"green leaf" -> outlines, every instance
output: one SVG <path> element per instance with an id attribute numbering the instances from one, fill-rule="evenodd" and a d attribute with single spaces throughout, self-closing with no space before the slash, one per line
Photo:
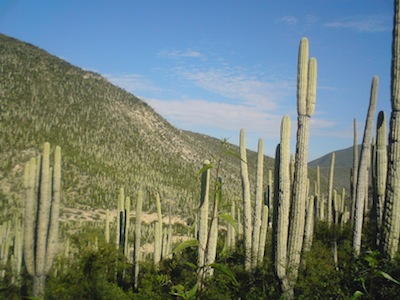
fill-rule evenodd
<path id="1" fill-rule="evenodd" d="M 378 272 L 378 273 L 388 280 L 398 285 L 400 285 L 400 282 L 395 279 L 390 275 L 388 273 L 381 271 Z"/>
<path id="2" fill-rule="evenodd" d="M 197 269 L 197 265 L 189 262 L 185 262 L 184 265 L 186 265 L 192 269 L 195 270 Z"/>
<path id="3" fill-rule="evenodd" d="M 232 218 L 232 216 L 228 214 L 221 214 L 219 217 L 224 220 L 234 228 L 237 233 L 238 231 L 238 226 L 236 220 Z"/>
<path id="4" fill-rule="evenodd" d="M 191 290 L 186 293 L 187 298 L 185 299 L 194 299 L 195 296 L 197 292 L 198 288 L 198 283 L 196 283 Z"/>
<path id="5" fill-rule="evenodd" d="M 199 244 L 197 239 L 196 241 L 195 239 L 193 240 L 188 240 L 183 242 L 177 246 L 172 250 L 171 254 L 173 254 L 177 252 L 179 252 L 187 248 L 196 246 L 196 248 Z"/>
<path id="6" fill-rule="evenodd" d="M 206 171 L 212 168 L 213 166 L 211 163 L 209 164 L 207 164 L 202 167 L 198 173 L 198 175 L 200 175 Z"/>
<path id="7" fill-rule="evenodd" d="M 226 149 L 226 154 L 232 156 L 241 160 L 240 155 L 240 154 L 230 149 Z"/>
<path id="8" fill-rule="evenodd" d="M 350 299 L 350 300 L 354 300 L 359 298 L 360 297 L 364 295 L 361 291 L 356 291 Z"/>
<path id="9" fill-rule="evenodd" d="M 238 286 L 239 284 L 235 276 L 235 275 L 232 270 L 231 270 L 226 266 L 222 264 L 214 263 L 210 265 L 210 266 L 216 270 L 217 270 L 221 272 L 225 275 L 231 280 L 234 285 Z"/>

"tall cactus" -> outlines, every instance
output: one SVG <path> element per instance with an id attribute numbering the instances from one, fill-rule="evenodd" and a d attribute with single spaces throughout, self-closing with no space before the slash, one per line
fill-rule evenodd
<path id="1" fill-rule="evenodd" d="M 314 227 L 315 218 L 314 220 L 315 212 L 314 214 L 315 202 L 315 198 L 314 196 L 310 196 L 308 203 L 306 217 L 305 229 L 304 232 L 305 232 L 304 237 L 304 243 L 303 248 L 304 252 L 308 252 L 311 248 L 313 239 Z"/>
<path id="2" fill-rule="evenodd" d="M 299 48 L 297 89 L 297 103 L 298 119 L 295 166 L 292 199 L 291 218 L 289 240 L 288 264 L 289 276 L 292 286 L 296 283 L 301 254 L 304 234 L 306 205 L 307 195 L 308 165 L 309 126 L 311 117 L 315 111 L 316 95 L 317 67 L 317 63 L 315 58 L 308 59 L 308 39 L 302 38 Z"/>
<path id="3" fill-rule="evenodd" d="M 143 198 L 142 190 L 140 189 L 139 188 L 137 201 L 136 205 L 135 224 L 134 246 L 134 290 L 137 291 L 138 289 L 138 280 L 140 264 L 140 258 L 141 250 L 140 252 L 141 244 L 141 221 Z"/>
<path id="4" fill-rule="evenodd" d="M 331 155 L 331 161 L 329 173 L 328 191 L 327 208 L 327 221 L 329 225 L 331 225 L 333 217 L 333 198 L 332 200 L 333 194 L 333 188 L 334 174 L 335 158 L 335 154 L 334 151 Z"/>
<path id="5" fill-rule="evenodd" d="M 157 265 L 160 261 L 162 257 L 162 247 L 163 225 L 161 207 L 161 202 L 159 193 L 157 193 L 156 196 L 157 219 L 157 221 L 155 224 L 155 235 L 154 256 L 154 264 Z"/>
<path id="6" fill-rule="evenodd" d="M 287 299 L 293 298 L 293 289 L 290 285 L 287 276 L 287 253 L 290 199 L 290 146 L 290 120 L 289 116 L 285 116 L 282 120 L 280 138 L 280 143 L 277 148 L 276 155 L 275 186 L 274 199 L 274 220 L 273 224 L 274 228 L 274 259 L 275 271 L 280 281 L 283 293 Z"/>
<path id="7" fill-rule="evenodd" d="M 395 0 L 395 10 L 393 34 L 392 47 L 391 85 L 391 113 L 389 135 L 387 184 L 384 210 L 383 235 L 383 252 L 392 259 L 395 257 L 398 247 L 400 232 L 400 87 L 399 83 L 400 77 L 400 41 L 399 34 L 400 28 L 399 24 L 400 20 L 400 0 Z"/>
<path id="8" fill-rule="evenodd" d="M 365 204 L 365 199 L 367 195 L 368 179 L 368 167 L 371 143 L 371 139 L 373 124 L 373 120 L 376 106 L 378 85 L 379 80 L 377 76 L 374 76 L 372 81 L 370 99 L 368 111 L 365 126 L 362 145 L 357 180 L 355 204 L 353 235 L 353 248 L 356 255 L 359 255 L 361 248 L 361 241 Z"/>
<path id="9" fill-rule="evenodd" d="M 208 226 L 209 204 L 209 191 L 210 173 L 210 169 L 207 167 L 211 165 L 209 160 L 205 160 L 203 165 L 206 170 L 202 173 L 201 182 L 201 194 L 200 198 L 199 221 L 199 231 L 198 238 L 199 242 L 198 257 L 198 266 L 199 268 L 203 267 L 206 263 L 205 259 L 206 259 L 206 251 L 208 231 Z"/>
<path id="10" fill-rule="evenodd" d="M 380 111 L 377 119 L 376 136 L 375 157 L 373 169 L 373 184 L 374 188 L 373 207 L 373 214 L 375 217 L 374 223 L 375 223 L 376 240 L 376 244 L 379 245 L 381 237 L 380 232 L 382 225 L 382 221 L 385 196 L 386 189 L 387 169 L 387 156 L 386 133 L 386 119 L 384 111 Z"/>
<path id="11" fill-rule="evenodd" d="M 263 173 L 264 165 L 264 144 L 262 139 L 259 139 L 258 144 L 257 168 L 256 175 L 256 190 L 254 210 L 252 240 L 252 268 L 256 267 L 258 263 L 259 246 L 261 225 L 261 219 L 263 207 L 263 177 L 264 171 Z"/>
<path id="12" fill-rule="evenodd" d="M 33 296 L 39 298 L 44 296 L 45 279 L 50 271 L 57 250 L 59 221 L 59 213 L 61 197 L 61 148 L 56 146 L 54 156 L 54 168 L 50 169 L 50 144 L 45 142 L 42 158 L 37 160 L 33 158 L 25 165 L 24 176 L 24 182 L 26 193 L 25 213 L 24 236 L 24 257 L 27 270 L 29 275 L 33 277 Z M 41 162 L 39 165 L 37 161 Z"/>
<path id="13" fill-rule="evenodd" d="M 250 187 L 248 173 L 245 136 L 245 130 L 241 128 L 240 133 L 240 139 L 239 143 L 240 147 L 240 158 L 241 160 L 240 165 L 242 185 L 243 209 L 244 236 L 245 258 L 245 270 L 248 271 L 251 269 L 252 247 L 252 229 L 251 210 Z"/>

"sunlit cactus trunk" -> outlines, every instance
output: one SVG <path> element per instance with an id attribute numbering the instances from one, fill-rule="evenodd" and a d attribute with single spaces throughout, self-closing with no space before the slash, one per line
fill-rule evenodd
<path id="1" fill-rule="evenodd" d="M 269 209 L 268 205 L 264 203 L 263 205 L 262 214 L 262 220 L 261 224 L 260 235 L 258 251 L 258 265 L 262 265 L 264 258 L 265 251 L 265 247 L 268 229 Z"/>
<path id="2" fill-rule="evenodd" d="M 157 265 L 160 261 L 162 257 L 162 249 L 163 229 L 163 225 L 161 207 L 161 200 L 159 195 L 157 192 L 156 197 L 157 218 L 157 222 L 155 224 L 155 231 L 154 252 L 154 264 Z"/>
<path id="3" fill-rule="evenodd" d="M 354 126 L 353 131 L 353 166 L 351 170 L 351 221 L 354 222 L 355 203 L 356 201 L 356 189 L 358 177 L 359 154 L 358 147 L 357 126 L 357 121 L 358 120 L 354 119 L 353 126 Z"/>
<path id="4" fill-rule="evenodd" d="M 305 230 L 304 237 L 304 244 L 303 246 L 304 252 L 308 252 L 311 248 L 313 240 L 314 229 L 315 217 L 314 219 L 315 213 L 314 215 L 315 202 L 315 198 L 314 196 L 310 196 L 308 203 L 306 214 Z"/>
<path id="5" fill-rule="evenodd" d="M 229 233 L 228 238 L 229 236 L 229 240 L 228 244 L 230 249 L 232 249 L 235 247 L 236 243 L 236 231 L 233 225 L 229 224 L 228 227 L 228 231 Z M 236 220 L 236 208 L 235 201 L 232 201 L 230 214 L 233 220 Z"/>
<path id="6" fill-rule="evenodd" d="M 289 279 L 293 287 L 296 284 L 302 248 L 304 234 L 307 192 L 308 168 L 308 157 L 309 129 L 310 119 L 315 110 L 316 94 L 317 68 L 317 63 L 315 58 L 308 59 L 308 40 L 304 37 L 301 41 L 299 49 L 298 68 L 297 95 L 297 109 L 298 113 L 297 136 L 295 162 L 294 179 L 292 191 L 292 196 L 291 219 L 290 225 L 288 261 Z"/>
<path id="7" fill-rule="evenodd" d="M 264 144 L 262 139 L 259 139 L 258 144 L 258 148 L 256 182 L 256 190 L 254 210 L 254 220 L 252 236 L 252 268 L 256 267 L 258 263 L 259 248 L 260 236 L 261 225 L 262 221 L 261 220 L 263 205 L 263 177 L 264 171 L 263 173 L 264 163 Z"/>
<path id="8" fill-rule="evenodd" d="M 124 233 L 125 237 L 124 238 L 124 253 L 126 258 L 129 259 L 130 254 L 129 253 L 129 237 L 130 219 L 130 197 L 126 197 L 125 200 L 125 209 L 124 207 L 125 213 L 125 222 L 124 227 L 125 225 Z"/>
<path id="9" fill-rule="evenodd" d="M 213 208 L 211 224 L 210 225 L 209 240 L 209 244 L 207 248 L 207 257 L 206 259 L 207 265 L 212 264 L 215 262 L 217 250 L 218 232 L 218 224 L 219 226 L 218 218 L 218 214 L 219 204 L 221 200 L 222 194 L 222 181 L 219 177 L 216 186 L 216 196 L 214 200 L 214 204 Z M 207 271 L 207 275 L 209 276 L 213 275 L 214 268 L 209 268 Z"/>
<path id="10" fill-rule="evenodd" d="M 390 121 L 388 156 L 388 163 L 387 184 L 385 201 L 383 229 L 383 252 L 392 259 L 395 257 L 398 247 L 400 232 L 400 88 L 399 84 L 400 76 L 400 40 L 399 36 L 400 8 L 400 0 L 395 0 L 395 12 L 393 33 L 392 50 L 391 85 L 391 107 L 392 109 Z"/>
<path id="11" fill-rule="evenodd" d="M 141 244 L 141 222 L 143 198 L 142 190 L 140 189 L 139 188 L 138 195 L 136 206 L 135 222 L 134 239 L 134 290 L 137 291 L 138 289 L 139 270 L 140 266 Z"/>
<path id="12" fill-rule="evenodd" d="M 378 82 L 379 81 L 377 76 L 375 76 L 372 81 L 370 100 L 364 132 L 359 165 L 356 192 L 353 233 L 353 248 L 356 255 L 360 255 L 361 245 L 361 241 L 365 204 L 365 198 L 367 197 L 368 179 L 368 167 L 371 148 L 371 138 L 373 126 L 373 122 L 377 98 Z"/>
<path id="13" fill-rule="evenodd" d="M 198 239 L 199 243 L 198 254 L 198 267 L 200 268 L 204 266 L 206 262 L 205 260 L 206 256 L 207 239 L 208 233 L 208 226 L 209 204 L 209 191 L 210 173 L 210 169 L 206 167 L 210 165 L 210 161 L 206 160 L 205 159 L 203 167 L 207 169 L 202 173 L 201 180 L 201 194 L 200 198 L 199 221 L 199 228 Z"/>
<path id="14" fill-rule="evenodd" d="M 57 250 L 59 221 L 59 213 L 61 197 L 61 148 L 56 146 L 54 156 L 54 169 L 50 168 L 50 144 L 45 142 L 42 158 L 37 160 L 33 158 L 25 165 L 24 176 L 24 181 L 26 194 L 25 213 L 24 236 L 24 257 L 27 270 L 29 275 L 33 277 L 33 296 L 39 298 L 44 296 L 45 279 L 51 268 Z"/>
<path id="15" fill-rule="evenodd" d="M 327 208 L 327 221 L 329 225 L 329 227 L 332 223 L 333 219 L 333 189 L 334 173 L 335 159 L 335 155 L 334 151 L 331 155 L 331 161 L 329 173 L 328 185 L 328 189 Z"/>
<path id="16" fill-rule="evenodd" d="M 274 207 L 274 252 L 274 260 L 275 271 L 280 281 L 284 297 L 289 298 L 289 299 L 293 298 L 293 290 L 289 283 L 287 276 L 287 253 L 290 200 L 290 120 L 289 116 L 285 116 L 282 120 L 281 127 L 281 132 L 280 143 L 277 148 L 275 160 L 276 160 L 275 192 L 274 193 L 275 200 Z"/>
<path id="17" fill-rule="evenodd" d="M 106 243 L 109 243 L 110 241 L 110 218 L 109 211 L 107 208 L 106 212 L 105 227 L 105 239 Z"/>
<path id="18" fill-rule="evenodd" d="M 252 227 L 251 210 L 250 187 L 248 172 L 247 159 L 246 150 L 245 133 L 244 129 L 240 129 L 240 139 L 239 143 L 240 147 L 240 165 L 242 185 L 243 211 L 244 236 L 245 258 L 245 270 L 248 271 L 251 269 L 252 247 Z"/>

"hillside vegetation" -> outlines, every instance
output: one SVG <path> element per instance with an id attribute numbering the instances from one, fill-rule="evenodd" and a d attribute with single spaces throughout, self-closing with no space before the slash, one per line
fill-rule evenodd
<path id="1" fill-rule="evenodd" d="M 122 89 L 115 86 L 98 74 L 80 69 L 31 45 L 0 34 L 0 145 L 1 149 L 0 172 L 0 196 L 3 200 L 1 205 L 9 210 L 20 205 L 22 194 L 21 186 L 23 165 L 31 157 L 38 154 L 47 140 L 52 146 L 59 145 L 63 152 L 63 189 L 62 202 L 64 207 L 105 208 L 115 208 L 118 189 L 124 187 L 127 195 L 132 195 L 140 185 L 151 194 L 160 193 L 163 198 L 173 201 L 173 213 L 186 217 L 190 215 L 193 205 L 197 205 L 199 197 L 199 179 L 198 172 L 204 160 L 218 156 L 222 149 L 220 140 L 190 132 L 179 130 L 171 125 L 144 102 Z M 229 155 L 224 158 L 222 174 L 229 199 L 240 198 L 239 158 Z M 249 152 L 250 176 L 255 174 L 255 153 Z M 152 210 L 155 206 L 151 200 L 145 202 L 144 210 Z M 272 168 L 272 158 L 265 161 L 266 168 Z M 237 146 L 229 145 L 231 151 L 238 152 Z"/>

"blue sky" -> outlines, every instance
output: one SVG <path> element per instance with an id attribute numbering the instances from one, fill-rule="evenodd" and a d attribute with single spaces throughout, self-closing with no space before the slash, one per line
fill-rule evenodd
<path id="1" fill-rule="evenodd" d="M 279 140 L 279 128 L 283 115 L 290 115 L 292 123 L 292 153 L 295 147 L 297 54 L 300 38 L 309 38 L 310 54 L 318 60 L 318 81 L 316 109 L 311 122 L 309 160 L 314 159 L 329 152 L 351 146 L 353 142 L 353 118 L 357 119 L 359 126 L 359 142 L 361 142 L 369 98 L 372 76 L 377 75 L 380 79 L 377 109 L 390 114 L 390 71 L 393 7 L 393 0 L 317 0 L 311 1 L 239 0 L 159 0 L 105 1 L 99 0 L 37 1 L 0 0 L 0 32 L 35 45 L 81 68 L 97 72 L 147 102 L 159 113 L 176 127 L 206 134 L 219 138 L 226 138 L 237 145 L 240 128 L 245 128 L 248 148 L 256 149 L 258 138 L 264 138 L 265 155 L 274 156 L 274 150 Z"/>

